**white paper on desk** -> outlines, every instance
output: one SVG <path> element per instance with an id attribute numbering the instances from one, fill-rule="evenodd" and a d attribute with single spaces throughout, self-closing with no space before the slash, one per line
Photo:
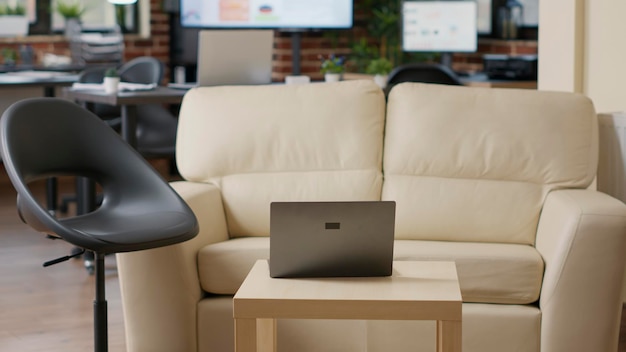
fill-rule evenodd
<path id="1" fill-rule="evenodd" d="M 72 84 L 72 89 L 79 90 L 104 90 L 103 84 L 97 83 L 79 83 L 77 82 Z"/>
<path id="2" fill-rule="evenodd" d="M 125 82 L 120 82 L 118 88 L 123 91 L 135 91 L 152 90 L 156 88 L 158 84 L 144 84 Z"/>
<path id="3" fill-rule="evenodd" d="M 121 91 L 141 91 L 152 90 L 156 88 L 158 84 L 144 84 L 125 82 L 120 82 L 118 88 Z M 102 83 L 81 83 L 77 82 L 72 84 L 72 89 L 79 90 L 104 90 L 104 87 Z"/>

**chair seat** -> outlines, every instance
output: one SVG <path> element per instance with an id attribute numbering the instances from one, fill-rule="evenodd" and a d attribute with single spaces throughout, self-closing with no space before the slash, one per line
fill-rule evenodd
<path id="1" fill-rule="evenodd" d="M 193 217 L 181 211 L 150 211 L 145 213 L 135 214 L 124 213 L 115 209 L 109 211 L 98 211 L 77 217 L 60 220 L 63 225 L 92 238 L 95 242 L 88 244 L 73 243 L 91 250 L 104 253 L 112 253 L 132 251 L 154 248 L 177 243 L 193 237 L 191 233 L 185 231 Z"/>

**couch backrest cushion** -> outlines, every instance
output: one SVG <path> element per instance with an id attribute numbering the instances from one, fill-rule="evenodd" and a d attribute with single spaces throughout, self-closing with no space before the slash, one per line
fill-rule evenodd
<path id="1" fill-rule="evenodd" d="M 545 196 L 550 190 L 558 188 L 583 188 L 588 186 L 594 178 L 597 165 L 597 118 L 590 99 L 578 94 L 540 91 L 459 87 L 413 83 L 395 86 L 388 99 L 384 160 L 384 174 L 383 199 L 397 201 L 396 238 L 413 239 L 534 244 L 537 223 Z"/>
<path id="2" fill-rule="evenodd" d="M 269 234 L 269 205 L 271 201 L 300 200 L 380 200 L 382 185 L 382 154 L 385 108 L 384 94 L 373 82 L 354 81 L 329 84 L 211 87 L 194 88 L 185 95 L 181 108 L 177 140 L 177 162 L 180 173 L 187 180 L 199 182 L 213 182 L 221 188 L 231 236 L 264 236 Z"/>

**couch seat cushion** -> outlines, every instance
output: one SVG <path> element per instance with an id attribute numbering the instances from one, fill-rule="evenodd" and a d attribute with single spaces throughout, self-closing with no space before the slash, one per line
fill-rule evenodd
<path id="1" fill-rule="evenodd" d="M 540 293 L 544 268 L 544 263 L 538 251 L 533 246 L 515 244 L 481 243 L 407 240 L 395 240 L 394 255 L 395 260 L 451 260 L 456 262 L 463 302 L 501 303 L 506 304 L 527 304 L 537 301 Z"/>
<path id="2" fill-rule="evenodd" d="M 396 240 L 394 248 L 394 260 L 447 260 L 456 262 L 462 294 L 464 302 L 474 302 L 516 304 L 527 304 L 537 301 L 540 291 L 544 266 L 542 258 L 532 246 L 513 244 L 475 243 L 432 241 Z M 208 245 L 200 251 L 198 260 L 200 281 L 203 289 L 208 292 L 216 294 L 234 294 L 257 259 L 269 259 L 269 238 L 257 237 L 231 239 L 233 240 Z"/>

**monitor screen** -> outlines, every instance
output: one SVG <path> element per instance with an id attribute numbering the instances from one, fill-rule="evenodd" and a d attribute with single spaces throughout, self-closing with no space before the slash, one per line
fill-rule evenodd
<path id="1" fill-rule="evenodd" d="M 203 0 L 181 0 L 181 23 L 183 27 L 212 28 L 256 28 L 279 29 L 312 29 L 335 28 L 351 28 L 353 23 L 353 0 Z"/>
<path id="2" fill-rule="evenodd" d="M 477 3 L 473 1 L 404 1 L 402 9 L 402 46 L 404 51 L 411 52 L 474 52 L 477 48 Z"/>

